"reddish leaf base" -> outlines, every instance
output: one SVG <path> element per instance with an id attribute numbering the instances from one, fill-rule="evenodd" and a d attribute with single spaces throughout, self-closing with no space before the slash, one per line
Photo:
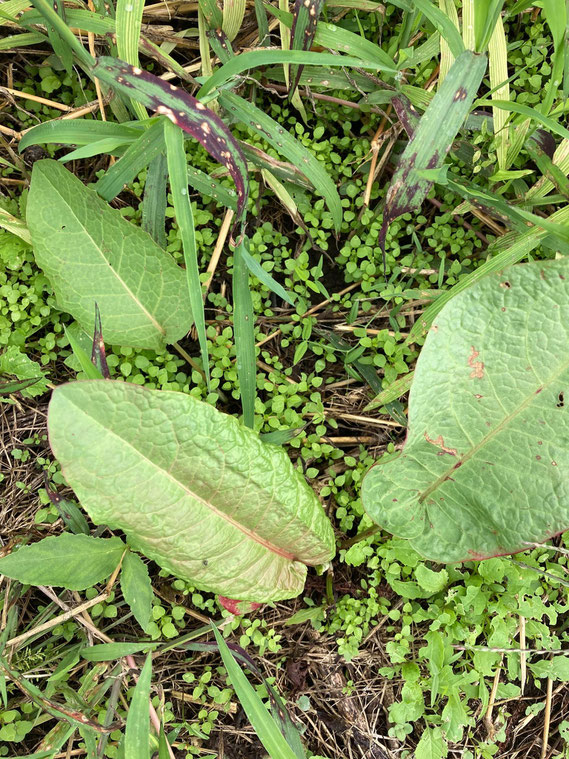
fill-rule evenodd
<path id="1" fill-rule="evenodd" d="M 232 599 L 221 596 L 218 596 L 218 600 L 221 605 L 232 614 L 240 616 L 250 613 L 256 609 L 261 607 L 264 604 L 252 602 Z"/>

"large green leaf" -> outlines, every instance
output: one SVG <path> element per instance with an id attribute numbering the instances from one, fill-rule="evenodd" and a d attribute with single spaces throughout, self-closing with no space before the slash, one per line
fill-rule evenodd
<path id="1" fill-rule="evenodd" d="M 174 574 L 187 579 L 200 588 L 238 599 L 268 601 L 294 597 L 302 591 L 307 565 L 320 565 L 330 560 L 335 552 L 333 531 L 316 496 L 281 448 L 263 444 L 255 433 L 205 403 L 179 392 L 155 391 L 120 382 L 91 380 L 64 385 L 54 390 L 48 416 L 50 443 L 67 479 L 94 522 L 124 530 L 132 546 Z"/>
<path id="2" fill-rule="evenodd" d="M 419 358 L 410 394 L 408 436 L 402 453 L 372 468 L 362 483 L 364 508 L 376 522 L 394 534 L 410 539 L 413 547 L 424 556 L 442 562 L 478 559 L 521 551 L 529 543 L 543 541 L 569 527 L 569 481 L 566 474 L 569 463 L 569 360 L 567 352 L 569 337 L 569 259 L 518 265 L 487 277 L 449 302 L 436 318 Z"/>
<path id="3" fill-rule="evenodd" d="M 99 305 L 106 341 L 139 348 L 159 349 L 182 338 L 192 325 L 191 312 L 184 272 L 143 230 L 128 222 L 106 204 L 94 191 L 87 188 L 57 161 L 43 160 L 34 164 L 31 187 L 27 207 L 27 219 L 37 262 L 49 278 L 60 306 L 72 314 L 86 331 L 91 331 L 95 301 Z"/>

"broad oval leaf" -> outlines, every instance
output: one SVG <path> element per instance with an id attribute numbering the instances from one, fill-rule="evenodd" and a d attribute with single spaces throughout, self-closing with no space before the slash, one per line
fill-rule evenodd
<path id="1" fill-rule="evenodd" d="M 363 481 L 363 505 L 372 519 L 392 533 L 410 539 L 412 546 L 425 557 L 443 562 L 479 559 L 525 550 L 528 543 L 541 542 L 569 528 L 569 361 L 567 350 L 569 338 L 569 260 L 564 260 L 518 265 L 490 275 L 448 303 L 434 322 L 419 358 L 410 394 L 408 436 L 401 454 L 372 468 Z"/>
<path id="2" fill-rule="evenodd" d="M 20 549 L 0 559 L 0 573 L 26 584 L 56 586 L 74 590 L 83 590 L 109 577 L 118 565 L 125 548 L 124 544 L 117 536 L 109 539 L 96 538 L 82 534 L 64 533 L 58 536 L 46 538 L 38 542 Z"/>
<path id="3" fill-rule="evenodd" d="M 49 278 L 61 308 L 71 313 L 86 331 L 91 332 L 95 301 L 99 307 L 107 341 L 144 349 L 159 349 L 182 338 L 192 326 L 191 311 L 184 272 L 169 255 L 158 247 L 147 233 L 127 221 L 57 161 L 41 160 L 34 164 L 31 186 L 27 207 L 27 219 L 37 262 Z"/>
<path id="4" fill-rule="evenodd" d="M 102 523 L 125 531 L 132 546 L 174 574 L 192 581 L 197 587 L 233 598 L 265 602 L 294 597 L 302 591 L 307 565 L 320 565 L 334 557 L 333 531 L 316 496 L 282 449 L 263 444 L 255 433 L 239 424 L 237 420 L 192 397 L 178 392 L 156 391 L 121 382 L 90 380 L 63 385 L 54 391 L 48 413 L 49 440 L 67 479 L 95 523 Z"/>

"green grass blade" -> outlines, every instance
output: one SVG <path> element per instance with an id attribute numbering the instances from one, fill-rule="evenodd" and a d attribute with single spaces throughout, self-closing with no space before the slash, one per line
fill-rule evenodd
<path id="1" fill-rule="evenodd" d="M 222 659 L 228 674 L 229 679 L 250 722 L 271 759 L 297 759 L 297 757 L 285 740 L 279 728 L 255 690 L 235 660 L 228 646 L 216 628 L 212 625 Z"/>
<path id="2" fill-rule="evenodd" d="M 550 234 L 545 230 L 536 226 L 521 234 L 514 240 L 509 239 L 504 245 L 505 249 L 501 251 L 500 242 L 495 246 L 500 252 L 483 264 L 473 272 L 467 275 L 449 290 L 444 292 L 427 308 L 419 319 L 413 326 L 406 340 L 406 344 L 411 344 L 426 333 L 437 315 L 442 309 L 453 297 L 484 277 L 493 272 L 499 271 L 520 261 L 539 245 Z M 569 207 L 563 207 L 550 217 L 550 222 L 565 226 L 569 224 Z"/>
<path id="3" fill-rule="evenodd" d="M 248 172 L 246 162 L 238 143 L 222 121 L 216 114 L 183 90 L 162 80 L 157 77 L 115 59 L 102 57 L 98 59 L 94 71 L 96 76 L 129 96 L 138 98 L 146 107 L 168 117 L 173 123 L 198 140 L 209 153 L 228 170 L 235 183 L 238 195 L 238 207 L 237 218 L 241 218 L 246 209 L 248 194 Z"/>
<path id="4" fill-rule="evenodd" d="M 74 160 L 78 160 L 104 154 L 119 155 L 123 152 L 124 144 L 122 139 L 118 138 L 104 138 L 104 139 L 82 146 L 61 157 L 59 161 L 64 164 Z"/>
<path id="5" fill-rule="evenodd" d="M 509 100 L 510 94 L 508 79 L 507 44 L 502 19 L 498 16 L 495 27 L 489 42 L 488 52 L 490 85 L 492 92 L 492 100 Z M 493 107 L 492 111 L 498 164 L 500 169 L 507 169 L 508 140 L 508 130 L 506 126 L 508 115 L 503 109 Z"/>
<path id="6" fill-rule="evenodd" d="M 463 0 L 462 11 L 462 35 L 465 49 L 474 51 L 476 46 L 474 26 L 475 0 Z"/>
<path id="7" fill-rule="evenodd" d="M 197 99 L 204 99 L 209 93 L 225 84 L 234 77 L 252 68 L 279 63 L 327 65 L 333 66 L 357 67 L 377 71 L 387 68 L 375 61 L 363 60 L 349 56 L 339 56 L 325 53 L 285 50 L 258 49 L 233 57 L 213 74 L 205 83 L 197 94 Z"/>
<path id="8" fill-rule="evenodd" d="M 149 742 L 150 728 L 149 704 L 152 667 L 152 656 L 148 655 L 135 687 L 127 717 L 124 742 L 124 759 L 150 759 Z"/>
<path id="9" fill-rule="evenodd" d="M 225 207 L 237 212 L 237 197 L 234 191 L 226 188 L 219 182 L 200 170 L 188 165 L 188 182 L 196 191 L 207 197 L 211 197 Z"/>
<path id="10" fill-rule="evenodd" d="M 230 41 L 233 41 L 237 35 L 242 25 L 246 7 L 246 0 L 224 0 L 223 5 L 223 19 L 221 28 Z"/>
<path id="11" fill-rule="evenodd" d="M 158 154 L 164 150 L 164 131 L 162 119 L 156 119 L 153 124 L 140 135 L 138 139 L 129 146 L 123 156 L 109 168 L 102 178 L 94 185 L 98 194 L 106 200 L 111 201 L 123 190 L 124 186 L 132 182 L 141 170 L 145 168 Z"/>
<path id="12" fill-rule="evenodd" d="M 419 171 L 436 169 L 442 166 L 455 138 L 469 111 L 486 69 L 486 57 L 466 50 L 455 61 L 444 82 L 422 117 L 412 139 L 407 146 L 400 160 L 387 194 L 382 227 L 380 233 L 380 244 L 383 248 L 388 227 L 391 222 L 404 213 L 418 211 L 431 186 L 431 181 L 420 176 Z"/>
<path id="13" fill-rule="evenodd" d="M 568 84 L 565 80 L 565 73 L 569 60 L 569 50 L 566 39 L 568 19 L 568 11 L 566 0 L 543 0 L 543 13 L 552 34 L 554 48 L 551 63 L 552 69 L 546 90 L 544 99 L 540 106 L 544 113 L 548 113 L 557 93 L 559 86 L 562 81 L 564 86 L 564 98 Z"/>
<path id="14" fill-rule="evenodd" d="M 266 11 L 264 7 L 263 0 L 254 0 L 255 6 L 255 11 L 258 29 L 259 43 L 261 47 L 266 47 L 269 43 L 269 28 Z"/>
<path id="15" fill-rule="evenodd" d="M 323 4 L 323 0 L 295 0 L 293 11 L 293 21 L 290 36 L 290 48 L 294 50 L 310 50 L 312 45 L 321 9 Z M 292 67 L 291 74 L 291 85 L 289 91 L 289 97 L 291 97 L 297 88 L 299 79 L 302 72 L 302 66 Z"/>
<path id="16" fill-rule="evenodd" d="M 73 50 L 79 62 L 86 71 L 90 72 L 95 62 L 94 58 L 90 54 L 83 46 L 78 39 L 65 22 L 56 12 L 51 4 L 46 0 L 31 0 L 31 2 L 37 10 L 41 13 L 47 28 L 52 27 L 65 43 Z"/>
<path id="17" fill-rule="evenodd" d="M 553 118 L 545 115 L 535 109 L 520 103 L 510 101 L 496 100 L 492 100 L 491 103 L 493 107 L 517 113 L 538 122 L 554 133 L 566 139 L 569 139 L 569 131 Z M 488 101 L 484 100 L 479 100 L 475 105 L 486 105 Z"/>
<path id="18" fill-rule="evenodd" d="M 438 81 L 439 90 L 455 59 L 455 58 L 446 39 L 440 36 L 440 68 Z M 439 0 L 439 5 L 441 10 L 452 22 L 459 31 L 459 25 L 458 15 L 454 0 Z"/>
<path id="19" fill-rule="evenodd" d="M 142 207 L 142 227 L 156 242 L 161 248 L 166 248 L 165 218 L 167 205 L 167 182 L 168 176 L 166 154 L 161 152 L 153 158 L 149 165 L 145 186 Z"/>
<path id="20" fill-rule="evenodd" d="M 554 154 L 552 162 L 562 173 L 566 177 L 569 173 L 569 139 L 564 139 L 558 146 Z M 528 191 L 525 196 L 526 200 L 531 200 L 537 198 L 542 198 L 549 194 L 554 188 L 554 184 L 552 180 L 544 176 L 539 179 Z"/>
<path id="21" fill-rule="evenodd" d="M 193 215 L 188 191 L 187 168 L 187 159 L 184 146 L 184 136 L 182 131 L 166 118 L 163 122 L 169 180 L 173 198 L 175 215 L 182 241 L 190 301 L 201 352 L 203 367 L 208 385 L 209 385 L 209 367 L 208 354 L 204 307 L 198 262 Z"/>
<path id="22" fill-rule="evenodd" d="M 134 126 L 123 124 L 118 124 L 108 121 L 98 121 L 83 119 L 75 120 L 56 120 L 37 125 L 24 134 L 19 144 L 20 152 L 31 145 L 42 144 L 63 144 L 86 145 L 102 139 L 112 139 L 122 140 L 124 144 L 129 144 L 138 139 L 144 127 L 138 124 Z"/>
<path id="23" fill-rule="evenodd" d="M 413 380 L 414 372 L 409 372 L 393 382 L 385 389 L 376 396 L 364 409 L 365 412 L 370 411 L 399 399 L 403 395 L 409 391 Z"/>
<path id="24" fill-rule="evenodd" d="M 256 355 L 254 325 L 254 316 L 247 265 L 244 254 L 248 252 L 246 248 L 246 237 L 234 250 L 233 259 L 233 276 L 232 280 L 233 292 L 234 326 L 234 334 L 237 358 L 237 367 L 244 424 L 250 428 L 254 428 L 254 417 L 256 390 Z"/>
<path id="25" fill-rule="evenodd" d="M 294 165 L 300 168 L 316 189 L 325 199 L 333 219 L 336 230 L 339 231 L 342 219 L 342 210 L 341 201 L 335 185 L 324 169 L 324 165 L 307 150 L 299 142 L 263 111 L 257 108 L 247 101 L 232 93 L 224 92 L 219 96 L 219 102 L 235 119 L 244 123 L 256 132 Z"/>
<path id="26" fill-rule="evenodd" d="M 139 66 L 138 50 L 141 31 L 142 17 L 145 0 L 117 0 L 116 9 L 116 36 L 117 54 L 120 59 L 134 66 Z M 131 99 L 132 110 L 139 119 L 144 119 L 148 116 L 143 105 L 135 99 Z"/>
<path id="27" fill-rule="evenodd" d="M 81 369 L 88 379 L 103 379 L 103 375 L 99 369 L 92 363 L 90 357 L 70 330 L 64 325 L 65 334 L 68 340 L 73 353 L 75 357 L 78 361 Z"/>
<path id="28" fill-rule="evenodd" d="M 24 220 L 19 219 L 0 207 L 0 227 L 19 237 L 31 246 L 31 237 Z"/>
<path id="29" fill-rule="evenodd" d="M 446 41 L 452 54 L 457 59 L 464 50 L 464 46 L 462 38 L 456 26 L 450 18 L 428 0 L 414 0 L 415 9 L 421 11 L 428 20 L 434 25 L 437 30 Z"/>
<path id="30" fill-rule="evenodd" d="M 563 170 L 555 163 L 543 149 L 539 142 L 532 137 L 526 142 L 526 148 L 530 156 L 534 161 L 551 188 L 555 187 L 564 196 L 569 199 L 569 180 Z M 529 193 L 525 195 L 528 199 Z M 535 192 L 532 196 L 535 197 Z"/>
<path id="31" fill-rule="evenodd" d="M 504 0 L 475 0 L 474 7 L 474 23 L 475 49 L 480 52 L 485 52 L 495 28 L 498 19 L 501 13 L 504 4 Z"/>
<path id="32" fill-rule="evenodd" d="M 287 292 L 261 265 L 250 253 L 245 242 L 240 248 L 240 254 L 243 258 L 249 271 L 273 292 L 279 297 L 294 307 L 294 301 L 292 295 Z"/>
<path id="33" fill-rule="evenodd" d="M 44 34 L 33 32 L 29 33 L 25 33 L 12 35 L 0 39 L 0 52 L 19 48 L 20 47 L 26 47 L 42 43 L 48 41 Z"/>

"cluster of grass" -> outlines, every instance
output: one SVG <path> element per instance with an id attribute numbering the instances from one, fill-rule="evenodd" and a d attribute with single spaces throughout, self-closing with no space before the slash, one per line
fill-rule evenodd
<path id="1" fill-rule="evenodd" d="M 361 411 L 373 395 L 413 369 L 421 345 L 404 340 L 417 314 L 435 294 L 454 285 L 482 264 L 503 223 L 486 224 L 487 214 L 452 214 L 463 200 L 444 186 L 431 190 L 420 214 L 405 214 L 391 224 L 386 238 L 386 279 L 378 239 L 388 181 L 383 175 L 372 186 L 369 209 L 363 207 L 372 137 L 385 116 L 364 102 L 358 110 L 333 102 L 347 97 L 343 89 L 325 91 L 331 100 L 307 102 L 307 124 L 293 105 L 259 89 L 256 102 L 320 160 L 339 189 L 344 216 L 339 237 L 334 236 L 332 217 L 323 200 L 296 186 L 293 199 L 313 245 L 258 174 L 252 177 L 249 201 L 251 255 L 297 298 L 295 309 L 284 307 L 265 284 L 251 277 L 256 342 L 280 331 L 257 351 L 255 430 L 298 430 L 287 446 L 296 463 L 317 490 L 338 529 L 340 552 L 333 571 L 340 589 L 327 594 L 324 578 L 313 578 L 287 629 L 281 623 L 293 614 L 290 605 L 267 610 L 240 619 L 220 610 L 214 598 L 160 571 L 153 579 L 157 594 L 145 639 L 174 644 L 200 614 L 226 618 L 225 633 L 234 635 L 241 646 L 269 662 L 272 672 L 282 673 L 291 654 L 296 625 L 310 626 L 319 643 L 351 664 L 369 650 L 382 655 L 372 674 L 391 684 L 394 696 L 381 718 L 387 737 L 402 757 L 411 757 L 422 735 L 444 735 L 451 744 L 466 746 L 461 756 L 488 759 L 500 755 L 512 719 L 542 725 L 545 682 L 569 680 L 569 670 L 562 656 L 520 656 L 521 630 L 527 648 L 556 652 L 567 647 L 566 555 L 541 547 L 517 556 L 443 567 L 424 561 L 404 540 L 377 533 L 350 545 L 350 537 L 373 526 L 363 510 L 359 492 L 363 476 L 378 456 L 393 454 L 403 432 L 393 414 Z M 35 265 L 30 246 L 0 228 L 0 350 L 18 350 L 40 365 L 47 379 L 56 382 L 82 373 L 63 328 L 73 320 L 58 308 L 45 275 Z M 108 345 L 107 358 L 111 376 L 148 387 L 187 392 L 235 414 L 240 396 L 231 302 L 225 287 L 234 262 L 227 254 L 218 269 L 206 300 L 210 385 L 173 350 L 155 351 Z M 78 667 L 79 649 L 86 639 L 84 628 L 72 619 L 51 630 L 49 638 L 34 635 L 13 653 L 12 667 L 33 682 L 47 681 L 46 697 L 88 712 L 93 720 L 124 719 L 134 689 L 97 691 L 92 674 Z M 187 702 L 154 695 L 154 703 L 182 755 L 208 757 L 208 737 L 230 721 L 237 702 L 225 668 L 199 658 L 189 662 L 182 659 L 174 676 L 162 675 L 168 691 L 185 691 Z M 551 75 L 551 36 L 545 21 L 533 12 L 513 16 L 506 24 L 512 102 L 536 106 Z M 31 755 L 44 736 L 56 730 L 37 701 L 23 699 L 15 683 L 8 682 L 0 715 L 0 756 Z M 60 71 L 47 61 L 18 67 L 14 88 L 76 106 L 97 97 L 87 79 Z M 483 131 L 462 139 L 451 155 L 449 174 L 495 192 L 494 174 L 498 171 L 495 138 Z M 372 40 L 381 35 L 383 47 L 393 53 L 408 46 L 416 18 L 400 11 L 399 3 L 380 14 L 347 10 L 341 26 Z M 221 208 L 208 197 L 192 197 L 201 271 L 208 265 L 222 221 Z M 93 621 L 106 635 L 133 641 L 138 636 L 118 591 L 89 610 Z M 510 169 L 524 173 L 499 184 L 499 192 L 515 204 L 541 175 L 523 146 Z M 25 100 L 11 114 L 21 130 L 60 114 L 48 106 Z M 116 202 L 126 218 L 139 224 L 146 169 Z M 60 525 L 58 510 L 40 489 L 34 530 L 47 535 Z M 170 196 L 167 209 L 167 250 L 182 263 L 182 243 Z M 25 625 L 30 629 L 59 612 L 55 604 L 38 595 Z M 421 89 L 437 74 L 438 58 L 434 56 L 414 70 L 408 84 Z M 233 133 L 278 160 L 278 153 L 245 125 L 233 125 Z M 200 146 L 187 146 L 190 164 L 210 175 L 217 166 Z M 27 193 L 9 190 L 0 200 L 3 209 L 22 217 Z M 568 755 L 569 723 L 557 718 L 554 757 Z M 120 730 L 110 733 L 97 756 L 120 757 Z M 3 609 L 22 602 L 29 590 L 15 586 L 5 592 Z M 299 696 L 295 716 L 310 734 L 311 711 Z M 48 470 L 53 484 L 64 482 L 55 464 L 41 458 L 34 465 Z M 345 693 L 365 699 L 366 681 L 351 681 Z M 0 176 L 9 179 L 23 176 L 17 165 L 0 166 Z M 378 384 L 371 387 L 363 380 L 362 367 L 372 368 Z M 82 162 L 79 169 L 94 179 L 97 171 Z M 106 664 L 96 675 L 103 681 L 112 671 Z M 552 257 L 552 250 L 536 250 L 533 256 Z M 27 454 L 25 446 L 10 453 L 15 458 Z M 98 595 L 94 588 L 84 593 L 87 600 Z M 90 751 L 84 736 L 76 746 Z M 432 28 L 419 28 L 422 41 Z M 45 148 L 59 158 L 60 148 Z M 440 759 L 443 754 L 415 754 Z"/>

